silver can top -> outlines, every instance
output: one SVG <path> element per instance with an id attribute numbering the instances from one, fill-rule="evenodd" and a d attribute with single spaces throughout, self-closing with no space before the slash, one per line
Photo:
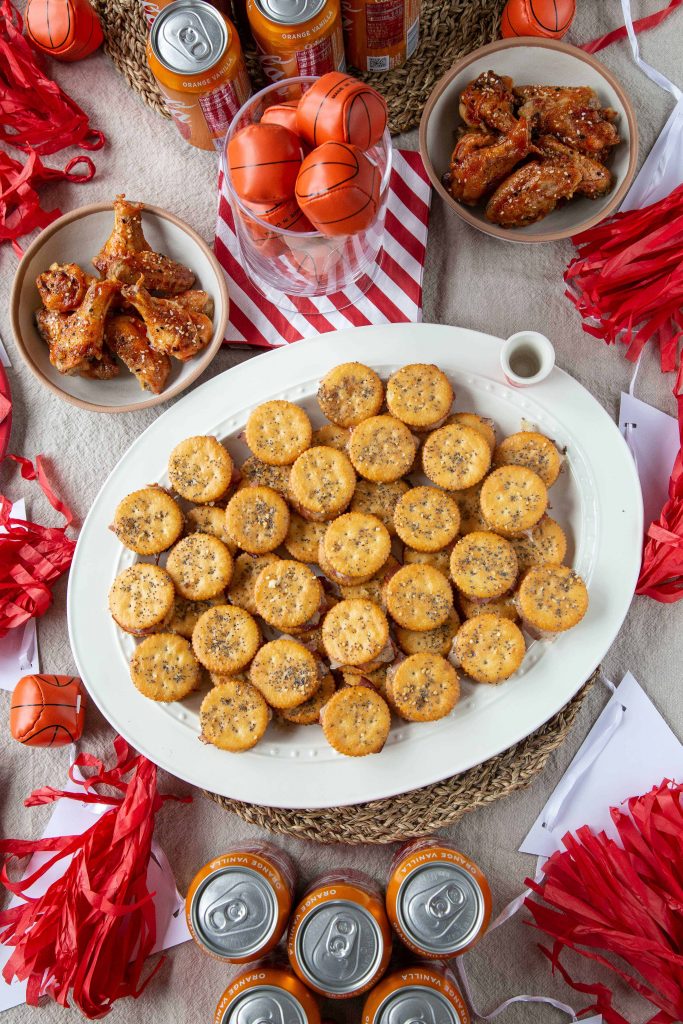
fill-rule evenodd
<path id="1" fill-rule="evenodd" d="M 462 1018 L 456 1009 L 441 993 L 422 986 L 417 985 L 408 987 L 389 996 L 380 1006 L 375 1018 L 375 1024 L 462 1024 Z"/>
<path id="2" fill-rule="evenodd" d="M 246 992 L 227 1009 L 220 1024 L 272 1024 L 307 1024 L 307 1017 L 303 1007 L 296 997 L 281 989 L 264 985 Z"/>
<path id="3" fill-rule="evenodd" d="M 278 24 L 297 25 L 307 21 L 321 12 L 329 0 L 255 0 L 255 6 L 265 18 Z"/>
<path id="4" fill-rule="evenodd" d="M 396 908 L 398 920 L 405 933 L 415 944 L 427 952 L 439 955 L 452 955 L 468 945 L 475 937 L 483 925 L 485 906 L 482 891 L 470 874 L 454 863 L 442 862 L 419 868 L 409 875 L 399 889 Z"/>
<path id="5" fill-rule="evenodd" d="M 278 908 L 276 896 L 272 888 L 260 874 L 247 867 L 228 867 L 210 874 L 200 885 L 193 896 L 190 911 L 191 921 L 197 938 L 215 955 L 225 958 L 248 956 L 259 952 L 271 937 L 277 924 Z"/>
<path id="6" fill-rule="evenodd" d="M 336 995 L 351 994 L 364 986 L 376 973 L 384 952 L 384 939 L 378 923 L 367 910 L 347 900 L 339 899 L 320 905 L 306 917 L 296 936 L 295 951 L 301 971 L 314 986 Z"/>
<path id="7" fill-rule="evenodd" d="M 153 53 L 164 67 L 179 74 L 195 74 L 205 72 L 216 64 L 223 55 L 228 45 L 228 28 L 225 20 L 217 10 L 204 0 L 175 0 L 158 13 L 150 31 L 150 43 Z"/>

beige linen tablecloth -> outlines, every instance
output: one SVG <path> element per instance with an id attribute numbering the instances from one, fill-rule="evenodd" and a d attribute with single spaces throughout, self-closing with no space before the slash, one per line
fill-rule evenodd
<path id="1" fill-rule="evenodd" d="M 572 252 L 570 243 L 518 247 L 491 239 L 465 226 L 434 199 L 425 277 L 424 321 L 455 324 L 504 337 L 526 326 L 547 332 L 556 344 L 558 364 L 585 385 L 612 416 L 617 414 L 620 391 L 627 388 L 632 368 L 621 355 L 582 333 L 575 310 L 563 296 L 562 272 Z M 45 199 L 67 211 L 78 205 L 110 199 L 117 191 L 170 209 L 193 225 L 207 241 L 212 240 L 216 205 L 216 162 L 213 155 L 186 147 L 171 124 L 157 117 L 130 91 L 103 53 L 75 65 L 51 65 L 50 70 L 108 136 L 107 149 L 94 155 L 98 176 L 85 186 L 60 185 L 45 191 Z M 116 417 L 82 412 L 53 396 L 25 369 L 9 335 L 8 296 L 16 261 L 8 245 L 0 249 L 0 330 L 13 360 L 10 376 L 15 406 L 11 450 L 29 457 L 44 452 L 54 484 L 82 521 L 105 476 L 143 429 L 159 414 L 156 409 Z M 520 891 L 535 862 L 515 851 L 605 702 L 606 690 L 596 685 L 569 738 L 530 787 L 469 816 L 449 831 L 449 838 L 479 863 L 491 881 L 496 911 Z M 683 733 L 683 702 L 680 695 L 682 605 L 664 606 L 637 597 L 604 666 L 614 680 L 630 668 L 680 737 Z M 111 1012 L 111 1024 L 208 1024 L 231 972 L 188 943 L 172 951 L 164 968 L 138 1002 L 124 1001 Z M 580 1007 L 585 1002 L 551 973 L 536 948 L 537 935 L 518 917 L 488 938 L 467 960 L 479 1006 L 490 1008 L 514 993 L 548 994 Z M 160 814 L 157 832 L 183 893 L 197 868 L 229 844 L 262 834 L 195 792 L 192 806 L 168 805 Z M 71 750 L 41 752 L 24 748 L 9 739 L 6 724 L 9 694 L 1 694 L 0 834 L 32 838 L 43 830 L 51 809 L 25 809 L 22 800 L 34 786 L 63 784 Z M 642 161 L 671 110 L 671 100 L 635 67 L 625 43 L 618 43 L 600 56 L 622 82 L 634 100 L 641 136 Z M 354 866 L 384 879 L 393 848 L 327 846 L 277 838 L 298 861 L 304 880 L 332 867 Z M 66 580 L 56 587 L 55 605 L 39 624 L 42 665 L 49 672 L 73 672 L 65 615 Z M 641 39 L 644 56 L 671 78 L 680 78 L 683 11 Z M 622 20 L 619 2 L 582 0 L 570 40 L 582 42 L 615 27 Z M 672 378 L 660 375 L 654 353 L 648 351 L 638 383 L 638 396 L 673 414 Z M 31 514 L 41 522 L 55 522 L 53 513 L 35 491 L 4 467 L 0 490 L 16 499 L 26 493 Z M 547 1006 L 514 1006 L 500 1019 L 511 1024 L 553 1024 L 567 1018 Z M 83 748 L 108 754 L 113 731 L 90 703 Z M 70 1013 L 48 1002 L 41 1010 L 19 1007 L 5 1014 L 6 1024 L 38 1020 L 63 1024 Z M 647 1020 L 649 1008 L 617 984 L 617 1003 L 633 1024 Z M 218 374 L 249 356 L 245 353 L 221 350 L 208 374 Z M 359 1020 L 358 1006 L 339 1003 L 327 1015 L 337 1023 Z M 161 788 L 185 793 L 190 788 L 161 772 Z M 663 0 L 642 0 L 633 16 L 664 7 Z M 595 978 L 595 970 L 582 964 L 576 972 L 584 979 Z M 226 758 L 225 772 L 239 771 L 239 759 Z M 400 142 L 416 147 L 416 132 Z M 623 586 L 617 573 L 610 585 Z M 319 343 L 334 346 L 333 335 Z M 67 162 L 58 154 L 52 164 Z"/>

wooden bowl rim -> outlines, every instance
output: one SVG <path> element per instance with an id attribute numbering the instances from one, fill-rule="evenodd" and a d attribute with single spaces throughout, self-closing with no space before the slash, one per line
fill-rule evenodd
<path id="1" fill-rule="evenodd" d="M 214 328 L 215 338 L 196 360 L 188 377 L 159 394 L 135 403 L 119 406 L 106 405 L 88 401 L 69 394 L 49 378 L 35 362 L 24 341 L 19 326 L 19 309 L 27 267 L 31 259 L 54 233 L 69 223 L 96 213 L 113 211 L 115 205 L 112 201 L 86 205 L 66 213 L 42 230 L 25 251 L 15 274 L 10 297 L 10 319 L 15 342 L 24 361 L 37 378 L 51 391 L 67 402 L 87 411 L 114 414 L 132 412 L 151 407 L 168 401 L 184 391 L 196 380 L 212 361 L 223 342 L 229 317 L 229 294 L 223 270 L 214 253 L 201 236 L 184 221 L 173 213 L 151 204 L 143 203 L 143 213 L 150 213 L 177 226 L 198 245 L 213 268 L 222 300 L 223 314 Z"/>
<path id="2" fill-rule="evenodd" d="M 594 226 L 609 216 L 622 201 L 634 177 L 637 163 L 639 135 L 633 105 L 620 83 L 610 70 L 592 55 L 572 45 L 561 41 L 528 36 L 511 39 L 501 39 L 479 48 L 460 60 L 438 80 L 431 93 L 423 112 L 419 128 L 419 148 L 428 175 L 435 189 L 453 211 L 473 227 L 492 236 L 521 244 L 529 244 L 553 241 L 569 238 Z M 625 110 L 629 133 L 629 163 L 623 179 L 604 209 L 572 227 L 556 231 L 551 230 L 531 236 L 520 236 L 513 230 L 490 223 L 484 223 L 474 216 L 467 207 L 453 198 L 443 185 L 433 167 L 426 143 L 427 124 L 437 101 L 453 79 L 473 62 L 486 55 L 521 46 L 545 48 L 565 53 L 580 59 L 592 67 L 607 81 L 617 94 Z"/>

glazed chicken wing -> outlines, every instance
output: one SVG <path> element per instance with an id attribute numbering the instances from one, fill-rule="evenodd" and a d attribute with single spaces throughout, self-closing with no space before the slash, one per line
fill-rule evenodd
<path id="1" fill-rule="evenodd" d="M 189 268 L 165 255 L 148 250 L 129 255 L 109 263 L 106 273 L 107 277 L 122 284 L 132 285 L 140 281 L 149 291 L 172 295 L 184 292 L 191 288 L 195 281 L 195 275 Z"/>
<path id="2" fill-rule="evenodd" d="M 77 367 L 77 372 L 82 376 L 92 379 L 105 380 L 109 380 L 119 375 L 120 369 L 114 358 L 106 346 L 103 346 L 101 357 L 97 359 L 92 358 L 84 360 L 84 362 Z"/>
<path id="3" fill-rule="evenodd" d="M 80 366 L 87 360 L 101 360 L 105 322 L 110 306 L 120 287 L 114 282 L 93 279 L 87 289 L 82 302 L 75 312 L 67 314 L 52 310 L 41 310 L 35 317 L 41 333 L 46 339 L 50 349 L 50 362 L 62 373 L 80 372 Z"/>
<path id="4" fill-rule="evenodd" d="M 570 198 L 576 190 L 582 178 L 582 171 L 565 161 L 556 162 L 548 160 L 542 162 L 532 161 L 515 170 L 496 190 L 487 204 L 485 212 L 489 220 L 504 227 L 522 227 L 538 221 L 554 210 L 560 200 Z"/>
<path id="5" fill-rule="evenodd" d="M 137 318 L 125 315 L 111 317 L 107 323 L 105 334 L 106 344 L 112 351 L 136 377 L 142 389 L 158 395 L 162 392 L 171 369 L 171 363 L 169 357 L 163 353 L 154 351 L 149 344 L 145 324 Z"/>
<path id="6" fill-rule="evenodd" d="M 529 154 L 531 145 L 528 121 L 521 119 L 514 122 L 511 132 L 502 136 L 496 136 L 490 133 L 472 132 L 463 136 L 456 145 L 451 160 L 450 169 L 446 177 L 446 186 L 455 198 L 469 205 L 474 205 L 486 195 L 511 172 L 518 162 Z"/>
<path id="7" fill-rule="evenodd" d="M 620 139 L 613 122 L 617 115 L 611 108 L 601 108 L 595 92 L 587 87 L 524 86 L 514 89 L 515 95 L 521 102 L 518 115 L 529 119 L 541 135 L 553 135 L 565 144 L 589 155 L 599 156 L 619 143 Z"/>
<path id="8" fill-rule="evenodd" d="M 513 112 L 513 103 L 512 78 L 498 75 L 491 70 L 481 74 L 467 86 L 460 96 L 460 115 L 465 123 L 471 126 L 484 125 L 503 133 L 511 132 L 516 122 L 516 118 Z"/>
<path id="9" fill-rule="evenodd" d="M 207 345 L 211 338 L 213 331 L 212 321 L 205 315 L 185 308 L 173 299 L 158 298 L 151 296 L 145 287 L 139 283 L 132 286 L 123 286 L 122 293 L 124 299 L 133 305 L 145 322 L 149 344 L 157 351 L 184 361 L 195 355 Z"/>
<path id="10" fill-rule="evenodd" d="M 214 307 L 213 300 L 207 291 L 200 290 L 189 290 L 174 296 L 175 301 L 185 308 L 197 313 L 202 313 L 209 317 L 213 317 Z"/>
<path id="11" fill-rule="evenodd" d="M 108 239 L 96 257 L 92 260 L 93 264 L 102 275 L 106 276 L 108 268 L 110 264 L 143 251 L 152 251 L 145 238 L 142 227 L 142 217 L 143 203 L 126 202 L 125 195 L 117 195 L 114 205 L 114 227 Z"/>
<path id="12" fill-rule="evenodd" d="M 63 264 L 53 263 L 48 270 L 40 274 L 36 279 L 36 285 L 43 304 L 48 309 L 63 312 L 75 310 L 82 302 L 89 284 L 94 279 L 76 264 Z"/>
<path id="13" fill-rule="evenodd" d="M 541 153 L 556 162 L 561 161 L 566 161 L 580 171 L 582 176 L 576 191 L 576 195 L 583 195 L 592 199 L 600 198 L 611 190 L 613 182 L 613 175 L 601 162 L 566 146 L 553 136 L 543 136 L 537 141 L 537 146 Z"/>

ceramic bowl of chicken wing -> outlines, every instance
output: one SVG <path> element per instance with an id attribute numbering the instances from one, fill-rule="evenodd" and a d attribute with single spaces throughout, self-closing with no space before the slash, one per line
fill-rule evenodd
<path id="1" fill-rule="evenodd" d="M 499 41 L 478 49 L 459 62 L 437 83 L 424 110 L 420 126 L 420 150 L 433 186 L 458 216 L 487 234 L 517 242 L 546 242 L 570 237 L 598 223 L 618 208 L 635 174 L 638 150 L 638 134 L 632 103 L 612 73 L 591 55 L 564 42 L 526 37 Z"/>
<path id="2" fill-rule="evenodd" d="M 27 249 L 15 277 L 10 306 L 15 341 L 28 365 L 47 387 L 72 404 L 96 412 L 126 412 L 164 402 L 180 393 L 205 370 L 222 343 L 227 323 L 229 302 L 224 275 L 210 248 L 190 227 L 169 212 L 118 195 L 113 203 L 87 206 L 65 215 L 46 228 Z"/>

